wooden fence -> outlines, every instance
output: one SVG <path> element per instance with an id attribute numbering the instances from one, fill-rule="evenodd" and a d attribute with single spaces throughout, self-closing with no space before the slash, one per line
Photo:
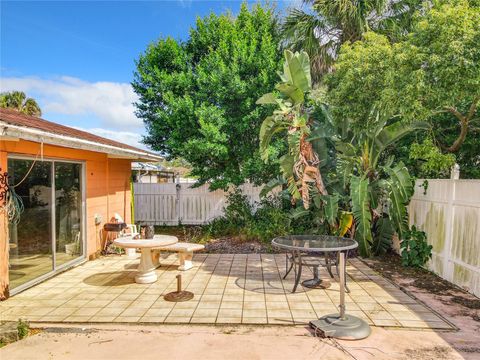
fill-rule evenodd
<path id="1" fill-rule="evenodd" d="M 156 183 L 152 184 L 144 183 L 134 183 L 135 222 L 151 225 L 177 225 L 179 224 L 194 225 L 206 224 L 216 217 L 223 215 L 224 208 L 226 205 L 226 198 L 227 192 L 221 190 L 209 191 L 207 184 L 197 188 L 192 188 L 192 183 Z M 257 187 L 250 184 L 245 184 L 240 187 L 249 200 L 252 204 L 260 200 L 259 195 L 262 187 Z"/>
<path id="2" fill-rule="evenodd" d="M 410 223 L 415 225 L 427 233 L 428 242 L 433 245 L 433 257 L 429 264 L 430 269 L 445 279 L 469 291 L 477 296 L 480 296 L 480 180 L 434 180 L 428 180 L 426 191 L 422 185 L 425 180 L 416 180 L 415 192 L 409 207 Z"/>

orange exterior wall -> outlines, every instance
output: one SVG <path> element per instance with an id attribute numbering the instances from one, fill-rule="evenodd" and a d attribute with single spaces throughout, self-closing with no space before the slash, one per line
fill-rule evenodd
<path id="1" fill-rule="evenodd" d="M 130 223 L 131 217 L 130 195 L 131 159 L 116 159 L 108 158 L 107 154 L 83 150 L 79 150 L 44 144 L 43 149 L 44 158 L 80 161 L 85 161 L 86 217 L 86 256 L 92 258 L 101 250 L 105 239 L 102 231 L 104 223 L 117 213 L 123 218 L 126 223 Z M 42 147 L 40 143 L 20 140 L 16 141 L 8 141 L 0 140 L 0 166 L 3 171 L 7 171 L 7 155 L 11 154 L 31 156 L 40 158 L 42 154 Z M 5 274 L 8 270 L 8 252 L 7 235 L 5 225 L 5 216 L 0 213 L 0 300 L 5 290 L 4 282 L 8 282 L 8 272 L 5 280 Z M 95 225 L 95 214 L 101 215 L 102 220 L 100 224 Z"/>
<path id="2" fill-rule="evenodd" d="M 6 216 L 4 212 L 0 210 L 0 300 L 4 300 L 8 295 L 8 261 L 9 249 L 8 244 L 6 240 L 8 236 L 7 230 L 8 230 L 7 220 Z M 6 153 L 1 151 L 2 148 L 0 148 L 0 173 L 3 174 L 7 169 L 7 160 Z M 4 205 L 4 201 L 0 202 L 0 207 Z"/>

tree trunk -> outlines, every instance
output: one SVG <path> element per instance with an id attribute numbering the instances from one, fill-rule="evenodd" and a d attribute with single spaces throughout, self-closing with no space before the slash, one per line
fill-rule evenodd
<path id="1" fill-rule="evenodd" d="M 468 121 L 465 120 L 465 117 L 464 119 L 460 121 L 460 126 L 461 128 L 460 133 L 457 138 L 451 146 L 447 148 L 446 149 L 447 152 L 454 153 L 458 151 L 464 142 L 466 138 L 468 131 Z"/>
<path id="2" fill-rule="evenodd" d="M 465 115 L 461 114 L 456 108 L 452 107 L 447 107 L 446 110 L 452 114 L 458 119 L 460 126 L 460 133 L 457 138 L 454 142 L 450 147 L 446 148 L 446 151 L 452 153 L 457 152 L 463 144 L 466 138 L 468 132 L 469 122 L 473 117 L 477 108 L 477 105 L 480 99 L 480 95 L 474 98 L 467 114 Z"/>

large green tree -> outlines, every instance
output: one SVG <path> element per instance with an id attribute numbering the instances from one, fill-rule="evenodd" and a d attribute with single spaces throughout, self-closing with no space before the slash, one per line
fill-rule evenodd
<path id="1" fill-rule="evenodd" d="M 13 91 L 9 92 L 5 92 L 0 94 L 0 107 L 5 108 L 10 108 L 18 111 L 28 115 L 37 116 L 41 116 L 41 110 L 37 102 L 32 98 L 28 98 L 24 92 L 18 91 Z"/>
<path id="2" fill-rule="evenodd" d="M 429 135 L 444 153 L 453 153 L 464 161 L 459 164 L 469 177 L 469 170 L 479 166 L 480 161 L 478 137 L 474 135 L 478 130 L 478 105 L 480 101 L 480 34 L 480 9 L 466 1 L 457 1 L 453 3 L 437 4 L 418 17 L 411 33 L 402 41 L 392 44 L 387 37 L 370 32 L 364 35 L 363 40 L 352 44 L 347 43 L 342 47 L 336 66 L 336 71 L 327 78 L 329 89 L 329 100 L 332 105 L 335 118 L 349 121 L 352 128 L 365 128 L 373 125 L 371 114 L 373 110 L 380 110 L 389 117 L 396 116 L 406 123 L 421 120 L 429 121 L 432 125 L 432 130 Z M 468 157 L 461 152 L 465 150 L 469 151 Z M 477 147 L 471 144 L 476 141 Z"/>
<path id="3" fill-rule="evenodd" d="M 314 80 L 320 80 L 321 75 L 332 69 L 336 60 L 339 49 L 346 42 L 354 42 L 361 39 L 363 34 L 372 30 L 382 32 L 392 39 L 399 39 L 410 29 L 415 11 L 421 7 L 422 0 L 399 0 L 395 1 L 379 0 L 339 0 L 335 1 L 327 0 L 303 0 L 305 4 L 310 5 L 306 9 L 300 8 L 291 9 L 282 23 L 282 33 L 285 47 L 297 51 L 303 50 L 307 52 L 311 58 L 312 76 Z"/>
<path id="4" fill-rule="evenodd" d="M 144 140 L 146 144 L 172 158 L 182 157 L 192 165 L 192 175 L 197 176 L 201 183 L 210 182 L 211 189 L 224 188 L 230 184 L 238 185 L 249 179 L 255 182 L 264 182 L 277 172 L 277 165 L 263 163 L 260 158 L 258 134 L 262 120 L 270 110 L 255 106 L 255 101 L 275 84 L 278 70 L 281 66 L 281 55 L 278 50 L 280 40 L 276 16 L 272 7 L 255 5 L 250 10 L 244 2 L 237 16 L 228 13 L 220 15 L 213 14 L 197 20 L 196 27 L 191 29 L 188 41 L 178 41 L 171 38 L 162 39 L 150 45 L 137 61 L 137 68 L 132 86 L 139 97 L 136 114 L 144 120 L 148 133 Z"/>

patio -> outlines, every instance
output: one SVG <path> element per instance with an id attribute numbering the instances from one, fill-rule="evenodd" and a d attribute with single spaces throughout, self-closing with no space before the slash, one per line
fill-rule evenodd
<path id="1" fill-rule="evenodd" d="M 303 325 L 316 318 L 336 311 L 339 300 L 338 278 L 331 280 L 323 268 L 320 274 L 331 285 L 326 289 L 308 289 L 300 287 L 295 294 L 291 293 L 293 273 L 285 280 L 280 279 L 285 270 L 285 256 L 281 254 L 199 254 L 194 257 L 194 268 L 182 273 L 184 287 L 195 294 L 194 299 L 186 302 L 175 303 L 164 301 L 163 295 L 176 290 L 177 260 L 174 254 L 163 259 L 161 267 L 157 269 L 158 281 L 152 284 L 137 284 L 133 281 L 139 259 L 132 259 L 125 256 L 110 256 L 88 262 L 0 303 L 1 320 L 16 320 L 20 318 L 35 322 L 146 323 L 256 324 Z M 373 326 L 421 329 L 451 330 L 455 329 L 450 323 L 379 275 L 358 259 L 350 259 L 347 267 L 348 283 L 351 292 L 346 297 L 347 313 L 361 317 Z M 312 277 L 311 272 L 303 271 L 302 280 Z"/>

